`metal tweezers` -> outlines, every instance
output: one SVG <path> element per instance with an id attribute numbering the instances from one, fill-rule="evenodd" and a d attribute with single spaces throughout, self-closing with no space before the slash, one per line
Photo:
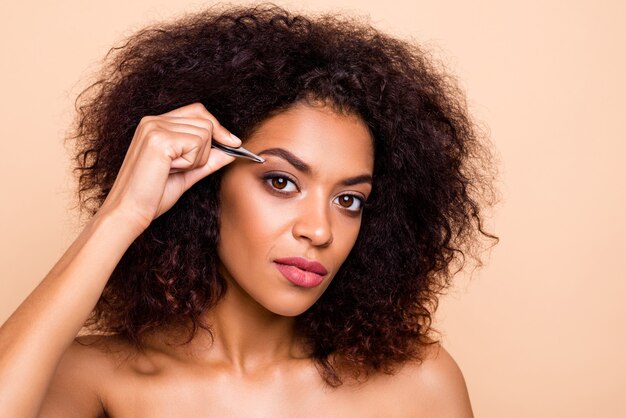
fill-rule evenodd
<path id="1" fill-rule="evenodd" d="M 228 146 L 212 140 L 211 147 L 218 149 L 227 154 L 232 156 L 244 158 L 249 159 L 253 161 L 261 163 L 265 161 L 263 158 L 249 151 L 242 147 L 237 148 Z"/>

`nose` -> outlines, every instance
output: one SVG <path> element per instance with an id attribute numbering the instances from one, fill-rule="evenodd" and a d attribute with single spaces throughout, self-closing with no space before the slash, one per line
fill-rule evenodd
<path id="1" fill-rule="evenodd" d="M 292 228 L 293 236 L 297 239 L 305 239 L 310 241 L 311 245 L 325 247 L 331 244 L 333 240 L 332 230 L 330 216 L 330 208 L 326 199 L 321 197 L 312 197 L 303 200 L 299 212 L 300 212 L 294 223 Z"/>

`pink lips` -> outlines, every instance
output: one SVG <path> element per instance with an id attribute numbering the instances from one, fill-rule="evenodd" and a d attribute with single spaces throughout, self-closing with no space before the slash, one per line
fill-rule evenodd
<path id="1" fill-rule="evenodd" d="M 285 258 L 275 259 L 274 262 L 279 270 L 283 275 L 287 279 L 296 285 L 309 288 L 317 286 L 322 283 L 324 277 L 327 273 L 326 269 L 321 263 L 300 257 L 287 257 Z"/>

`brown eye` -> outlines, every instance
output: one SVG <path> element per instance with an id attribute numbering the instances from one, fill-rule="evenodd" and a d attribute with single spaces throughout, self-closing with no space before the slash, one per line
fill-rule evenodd
<path id="1" fill-rule="evenodd" d="M 333 202 L 338 205 L 342 208 L 350 212 L 357 213 L 361 211 L 364 203 L 364 199 L 357 196 L 348 194 L 344 194 L 335 198 Z"/>
<path id="2" fill-rule="evenodd" d="M 271 179 L 271 183 L 274 188 L 279 189 L 284 189 L 287 185 L 288 184 L 288 180 L 282 177 L 275 177 Z"/>
<path id="3" fill-rule="evenodd" d="M 273 174 L 269 174 L 263 178 L 266 183 L 273 191 L 283 193 L 288 193 L 297 192 L 298 190 L 295 180 L 292 180 L 288 177 L 284 175 Z"/>
<path id="4" fill-rule="evenodd" d="M 348 208 L 352 206 L 354 202 L 355 199 L 354 196 L 348 195 L 342 195 L 339 200 L 339 204 L 343 207 Z"/>

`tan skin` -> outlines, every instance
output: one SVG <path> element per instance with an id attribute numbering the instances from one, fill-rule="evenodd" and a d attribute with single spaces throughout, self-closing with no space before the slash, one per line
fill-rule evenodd
<path id="1" fill-rule="evenodd" d="M 246 140 L 246 148 L 267 158 L 264 164 L 233 158 L 209 147 L 212 140 L 236 146 L 226 129 L 201 105 L 195 104 L 141 120 L 114 186 L 100 211 L 42 282 L 0 330 L 0 409 L 14 416 L 72 417 L 103 416 L 106 411 L 110 417 L 347 417 L 472 417 L 471 407 L 462 374 L 451 356 L 440 346 L 430 348 L 423 363 L 407 363 L 394 375 L 375 375 L 362 384 L 347 383 L 335 390 L 325 385 L 305 349 L 294 336 L 294 319 L 319 299 L 352 248 L 361 227 L 361 204 L 372 191 L 373 149 L 371 136 L 362 119 L 352 115 L 341 115 L 327 107 L 299 104 L 267 120 Z M 220 269 L 228 284 L 228 293 L 216 308 L 205 315 L 216 335 L 213 345 L 205 332 L 199 332 L 189 345 L 176 345 L 182 334 L 181 329 L 162 329 L 146 337 L 146 350 L 140 353 L 116 337 L 83 337 L 71 342 L 99 297 L 107 278 L 124 251 L 152 220 L 170 208 L 192 184 L 225 165 L 221 192 Z M 321 262 L 328 272 L 319 286 L 307 288 L 292 284 L 276 269 L 275 258 L 298 256 Z"/>

